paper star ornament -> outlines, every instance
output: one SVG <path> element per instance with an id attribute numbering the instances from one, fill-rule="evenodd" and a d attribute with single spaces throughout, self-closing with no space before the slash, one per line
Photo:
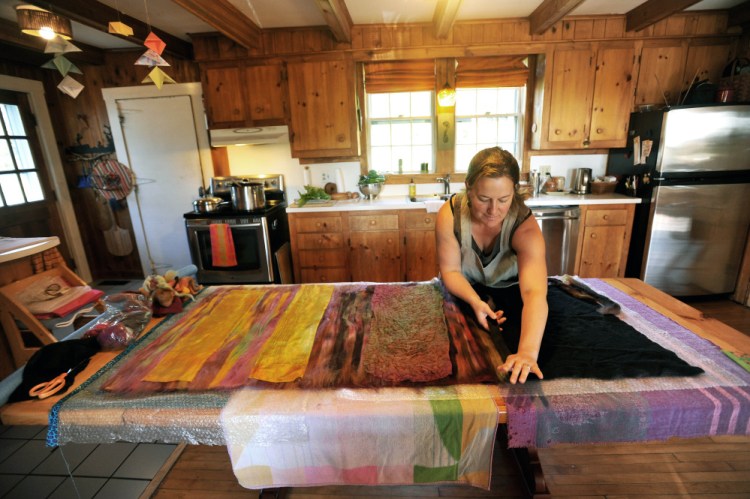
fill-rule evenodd
<path id="1" fill-rule="evenodd" d="M 150 49 L 143 53 L 135 63 L 135 65 L 141 65 L 154 67 L 155 66 L 169 66 L 171 65 L 158 54 L 158 53 L 151 49 Z"/>
<path id="2" fill-rule="evenodd" d="M 57 87 L 60 91 L 66 94 L 75 99 L 80 93 L 83 90 L 84 86 L 70 76 L 66 76 Z"/>
<path id="3" fill-rule="evenodd" d="M 121 22 L 110 22 L 108 25 L 108 32 L 110 33 L 117 34 L 125 36 L 133 36 L 133 29 L 129 26 Z"/>
<path id="4" fill-rule="evenodd" d="M 161 55 L 163 51 L 166 46 L 166 43 L 162 41 L 159 37 L 152 32 L 150 32 L 143 44 L 154 51 L 158 54 Z"/>
<path id="5" fill-rule="evenodd" d="M 142 80 L 142 83 L 146 83 L 153 82 L 157 87 L 157 88 L 161 89 L 164 83 L 176 83 L 172 78 L 165 73 L 158 67 L 154 67 L 144 80 Z"/>
<path id="6" fill-rule="evenodd" d="M 49 61 L 42 66 L 42 68 L 56 69 L 62 74 L 60 75 L 66 76 L 70 72 L 82 74 L 81 70 L 61 54 L 56 54 L 54 58 Z"/>
<path id="7" fill-rule="evenodd" d="M 56 37 L 48 41 L 45 47 L 44 53 L 62 53 L 77 52 L 81 52 L 81 49 L 61 37 L 57 36 Z"/>

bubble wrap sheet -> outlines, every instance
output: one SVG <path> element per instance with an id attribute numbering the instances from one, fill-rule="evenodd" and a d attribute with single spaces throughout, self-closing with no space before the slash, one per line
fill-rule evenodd
<path id="1" fill-rule="evenodd" d="M 66 443 L 109 443 L 117 441 L 180 443 L 215 445 L 225 445 L 224 438 L 219 419 L 220 412 L 229 399 L 229 392 L 223 391 L 201 392 L 175 392 L 127 397 L 105 393 L 99 389 L 115 371 L 114 367 L 131 353 L 145 347 L 148 339 L 170 325 L 178 316 L 174 316 L 160 323 L 97 373 L 53 407 L 49 417 L 48 446 L 62 445 Z"/>

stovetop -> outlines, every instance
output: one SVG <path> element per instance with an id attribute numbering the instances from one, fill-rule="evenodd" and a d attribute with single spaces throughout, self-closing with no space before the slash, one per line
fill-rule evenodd
<path id="1" fill-rule="evenodd" d="M 266 200 L 266 206 L 261 209 L 250 211 L 244 211 L 234 210 L 231 205 L 223 206 L 217 210 L 209 213 L 197 213 L 194 211 L 188 212 L 183 215 L 186 220 L 207 219 L 222 219 L 258 217 L 271 215 L 280 210 L 284 211 L 287 206 L 287 202 L 282 200 Z"/>

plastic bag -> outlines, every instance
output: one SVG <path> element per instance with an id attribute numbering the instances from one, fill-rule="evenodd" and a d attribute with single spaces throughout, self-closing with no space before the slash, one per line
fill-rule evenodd
<path id="1" fill-rule="evenodd" d="M 118 293 L 106 297 L 102 299 L 105 305 L 105 310 L 84 334 L 83 338 L 96 337 L 103 350 L 115 350 L 123 348 L 132 343 L 140 334 L 146 326 L 151 318 L 151 303 L 149 299 L 138 293 Z"/>

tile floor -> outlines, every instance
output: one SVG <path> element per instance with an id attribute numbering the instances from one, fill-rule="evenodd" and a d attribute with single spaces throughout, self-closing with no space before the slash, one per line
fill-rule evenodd
<path id="1" fill-rule="evenodd" d="M 170 444 L 136 444 L 120 442 L 111 444 L 69 444 L 55 448 L 45 447 L 47 428 L 43 426 L 0 426 L 0 498 L 25 499 L 33 498 L 76 499 L 102 498 L 111 499 L 138 499 L 177 446 Z M 102 289 L 107 295 L 121 291 L 136 290 L 142 285 L 142 281 L 103 281 L 92 286 L 98 289 Z"/>

